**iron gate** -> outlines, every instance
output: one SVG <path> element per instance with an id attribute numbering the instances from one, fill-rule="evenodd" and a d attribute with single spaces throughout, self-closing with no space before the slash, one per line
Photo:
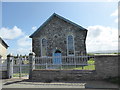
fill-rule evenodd
<path id="1" fill-rule="evenodd" d="M 19 78 L 23 77 L 28 78 L 29 74 L 29 62 L 28 58 L 18 57 L 16 58 L 14 58 L 13 63 L 13 77 L 21 77 Z"/>

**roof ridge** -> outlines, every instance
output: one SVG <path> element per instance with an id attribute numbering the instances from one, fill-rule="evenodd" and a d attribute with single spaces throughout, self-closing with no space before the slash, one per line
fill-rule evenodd
<path id="1" fill-rule="evenodd" d="M 4 44 L 6 48 L 9 47 L 5 41 L 0 37 L 1 43 L 2 44 Z"/>
<path id="2" fill-rule="evenodd" d="M 57 17 L 62 19 L 68 22 L 69 23 L 70 23 L 82 29 L 86 29 L 81 26 L 71 21 L 70 20 L 63 17 L 58 14 L 55 13 L 55 14 Z"/>
<path id="3" fill-rule="evenodd" d="M 42 27 L 44 27 L 44 25 L 45 25 L 55 16 L 73 25 L 78 27 L 79 28 L 83 29 L 81 30 L 86 30 L 86 29 L 79 25 L 63 17 L 59 15 L 54 12 L 42 25 L 31 35 L 28 37 L 32 38 L 37 32 L 39 32 Z"/>

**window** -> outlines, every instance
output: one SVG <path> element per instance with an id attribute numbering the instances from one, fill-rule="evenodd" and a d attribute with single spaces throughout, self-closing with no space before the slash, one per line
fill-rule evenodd
<path id="1" fill-rule="evenodd" d="M 69 35 L 67 39 L 68 43 L 68 47 L 67 45 L 68 49 L 68 55 L 74 55 L 74 39 L 72 35 Z"/>
<path id="2" fill-rule="evenodd" d="M 47 40 L 44 38 L 43 38 L 41 43 L 42 43 L 41 47 L 42 45 L 41 50 L 41 56 L 47 56 Z"/>

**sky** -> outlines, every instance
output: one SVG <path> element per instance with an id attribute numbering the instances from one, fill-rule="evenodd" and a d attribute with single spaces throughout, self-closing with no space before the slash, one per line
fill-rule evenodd
<path id="1" fill-rule="evenodd" d="M 13 55 L 20 54 L 24 55 L 26 54 L 28 55 L 31 50 L 32 45 L 31 38 L 28 37 L 41 25 L 54 13 L 58 14 L 63 17 L 70 20 L 75 23 L 87 29 L 88 29 L 86 44 L 87 52 L 99 51 L 110 50 L 117 50 L 118 48 L 118 3 L 116 2 L 2 2 L 2 24 L 0 27 L 0 37 L 2 37 L 9 46 L 8 51 L 8 53 L 12 53 Z"/>

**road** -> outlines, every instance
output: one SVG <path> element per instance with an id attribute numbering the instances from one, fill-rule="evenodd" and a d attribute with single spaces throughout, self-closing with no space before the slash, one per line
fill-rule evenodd
<path id="1" fill-rule="evenodd" d="M 2 88 L 100 88 L 98 89 L 105 88 L 118 88 L 118 85 L 110 83 L 103 81 L 83 81 L 74 83 L 68 82 L 70 83 L 66 82 L 67 83 L 63 82 L 54 82 L 50 83 L 36 82 L 31 82 L 26 79 L 6 79 L 2 80 Z"/>

